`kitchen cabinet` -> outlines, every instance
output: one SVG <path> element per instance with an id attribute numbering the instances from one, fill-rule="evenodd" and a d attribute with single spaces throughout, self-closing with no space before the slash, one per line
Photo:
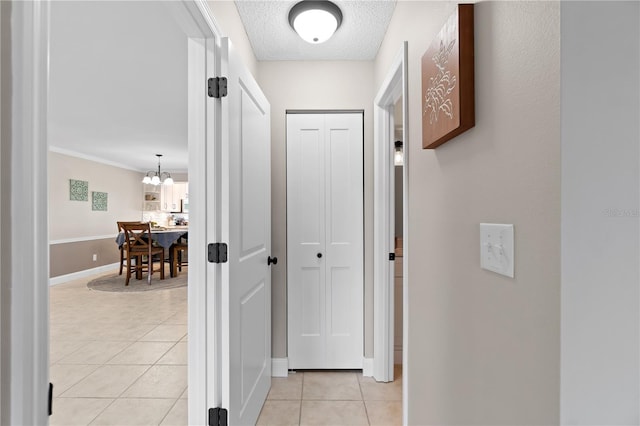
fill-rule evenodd
<path id="1" fill-rule="evenodd" d="M 168 212 L 181 212 L 182 204 L 182 200 L 187 199 L 188 197 L 188 182 L 177 182 L 172 185 L 162 185 L 161 197 L 160 210 Z"/>

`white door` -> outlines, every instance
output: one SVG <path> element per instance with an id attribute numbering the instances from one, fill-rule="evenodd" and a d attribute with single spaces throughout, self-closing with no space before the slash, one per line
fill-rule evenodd
<path id="1" fill-rule="evenodd" d="M 270 106 L 256 82 L 225 37 L 221 45 L 222 74 L 228 78 L 228 96 L 222 99 L 222 147 L 220 168 L 222 189 L 218 195 L 222 212 L 220 225 L 228 243 L 228 263 L 222 264 L 220 371 L 222 379 L 222 407 L 228 409 L 229 425 L 251 425 L 255 424 L 270 387 L 271 379 L 271 275 L 267 260 L 271 250 L 270 189 Z"/>
<path id="2" fill-rule="evenodd" d="M 299 114 L 287 114 L 287 181 L 288 347 L 289 367 L 293 369 L 361 369 L 363 359 L 363 113 Z"/>

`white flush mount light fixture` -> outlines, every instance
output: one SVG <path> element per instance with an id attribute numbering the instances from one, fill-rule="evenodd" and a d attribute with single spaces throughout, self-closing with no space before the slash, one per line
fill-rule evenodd
<path id="1" fill-rule="evenodd" d="M 165 185 L 172 185 L 174 182 L 169 172 L 161 172 L 160 159 L 162 156 L 162 154 L 155 154 L 158 158 L 158 167 L 157 171 L 151 171 L 147 172 L 142 181 L 143 183 L 148 184 L 157 185 L 161 183 Z"/>
<path id="2" fill-rule="evenodd" d="M 312 44 L 319 44 L 328 40 L 340 26 L 342 21 L 342 13 L 339 7 L 335 4 L 329 1 L 323 0 L 303 0 L 293 6 L 289 13 L 289 22 L 291 26 L 302 39 Z"/>

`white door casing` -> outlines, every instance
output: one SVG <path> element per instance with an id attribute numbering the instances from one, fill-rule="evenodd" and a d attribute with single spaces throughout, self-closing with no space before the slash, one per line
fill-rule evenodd
<path id="1" fill-rule="evenodd" d="M 374 292 L 374 358 L 373 375 L 376 381 L 393 381 L 394 340 L 393 331 L 394 318 L 393 293 L 394 282 L 393 273 L 393 263 L 388 261 L 388 253 L 394 248 L 390 207 L 393 199 L 393 165 L 391 148 L 393 140 L 393 105 L 402 97 L 403 118 L 402 119 L 404 150 L 403 183 L 403 311 L 403 383 L 403 424 L 408 424 L 408 390 L 410 363 L 408 356 L 409 315 L 408 292 L 410 244 L 409 219 L 409 191 L 410 143 L 408 131 L 408 101 L 409 97 L 407 72 L 408 54 L 408 44 L 405 40 L 393 61 L 374 101 Z"/>
<path id="2" fill-rule="evenodd" d="M 228 263 L 222 264 L 221 319 L 221 346 L 222 406 L 228 409 L 229 425 L 242 425 L 255 424 L 271 385 L 271 272 L 267 260 L 271 250 L 270 143 L 270 105 L 251 74 L 241 62 L 228 39 L 223 38 L 221 45 L 222 74 L 228 78 L 228 96 L 222 99 L 222 122 L 229 124 L 222 127 L 221 202 L 221 223 L 223 240 L 228 242 Z"/>
<path id="3" fill-rule="evenodd" d="M 288 355 L 290 368 L 331 369 L 362 368 L 363 354 L 363 113 L 309 114 L 287 114 L 287 196 L 288 298 Z"/>

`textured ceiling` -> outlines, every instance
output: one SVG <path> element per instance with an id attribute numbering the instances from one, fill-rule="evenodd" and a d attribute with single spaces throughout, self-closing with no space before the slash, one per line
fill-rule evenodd
<path id="1" fill-rule="evenodd" d="M 342 24 L 331 39 L 321 44 L 313 45 L 302 40 L 289 25 L 288 12 L 298 1 L 280 0 L 262 1 L 238 0 L 235 3 L 256 57 L 259 60 L 373 60 L 376 56 L 395 7 L 395 0 L 370 1 L 366 0 L 348 1 L 333 0 L 340 8 L 343 14 Z"/>

